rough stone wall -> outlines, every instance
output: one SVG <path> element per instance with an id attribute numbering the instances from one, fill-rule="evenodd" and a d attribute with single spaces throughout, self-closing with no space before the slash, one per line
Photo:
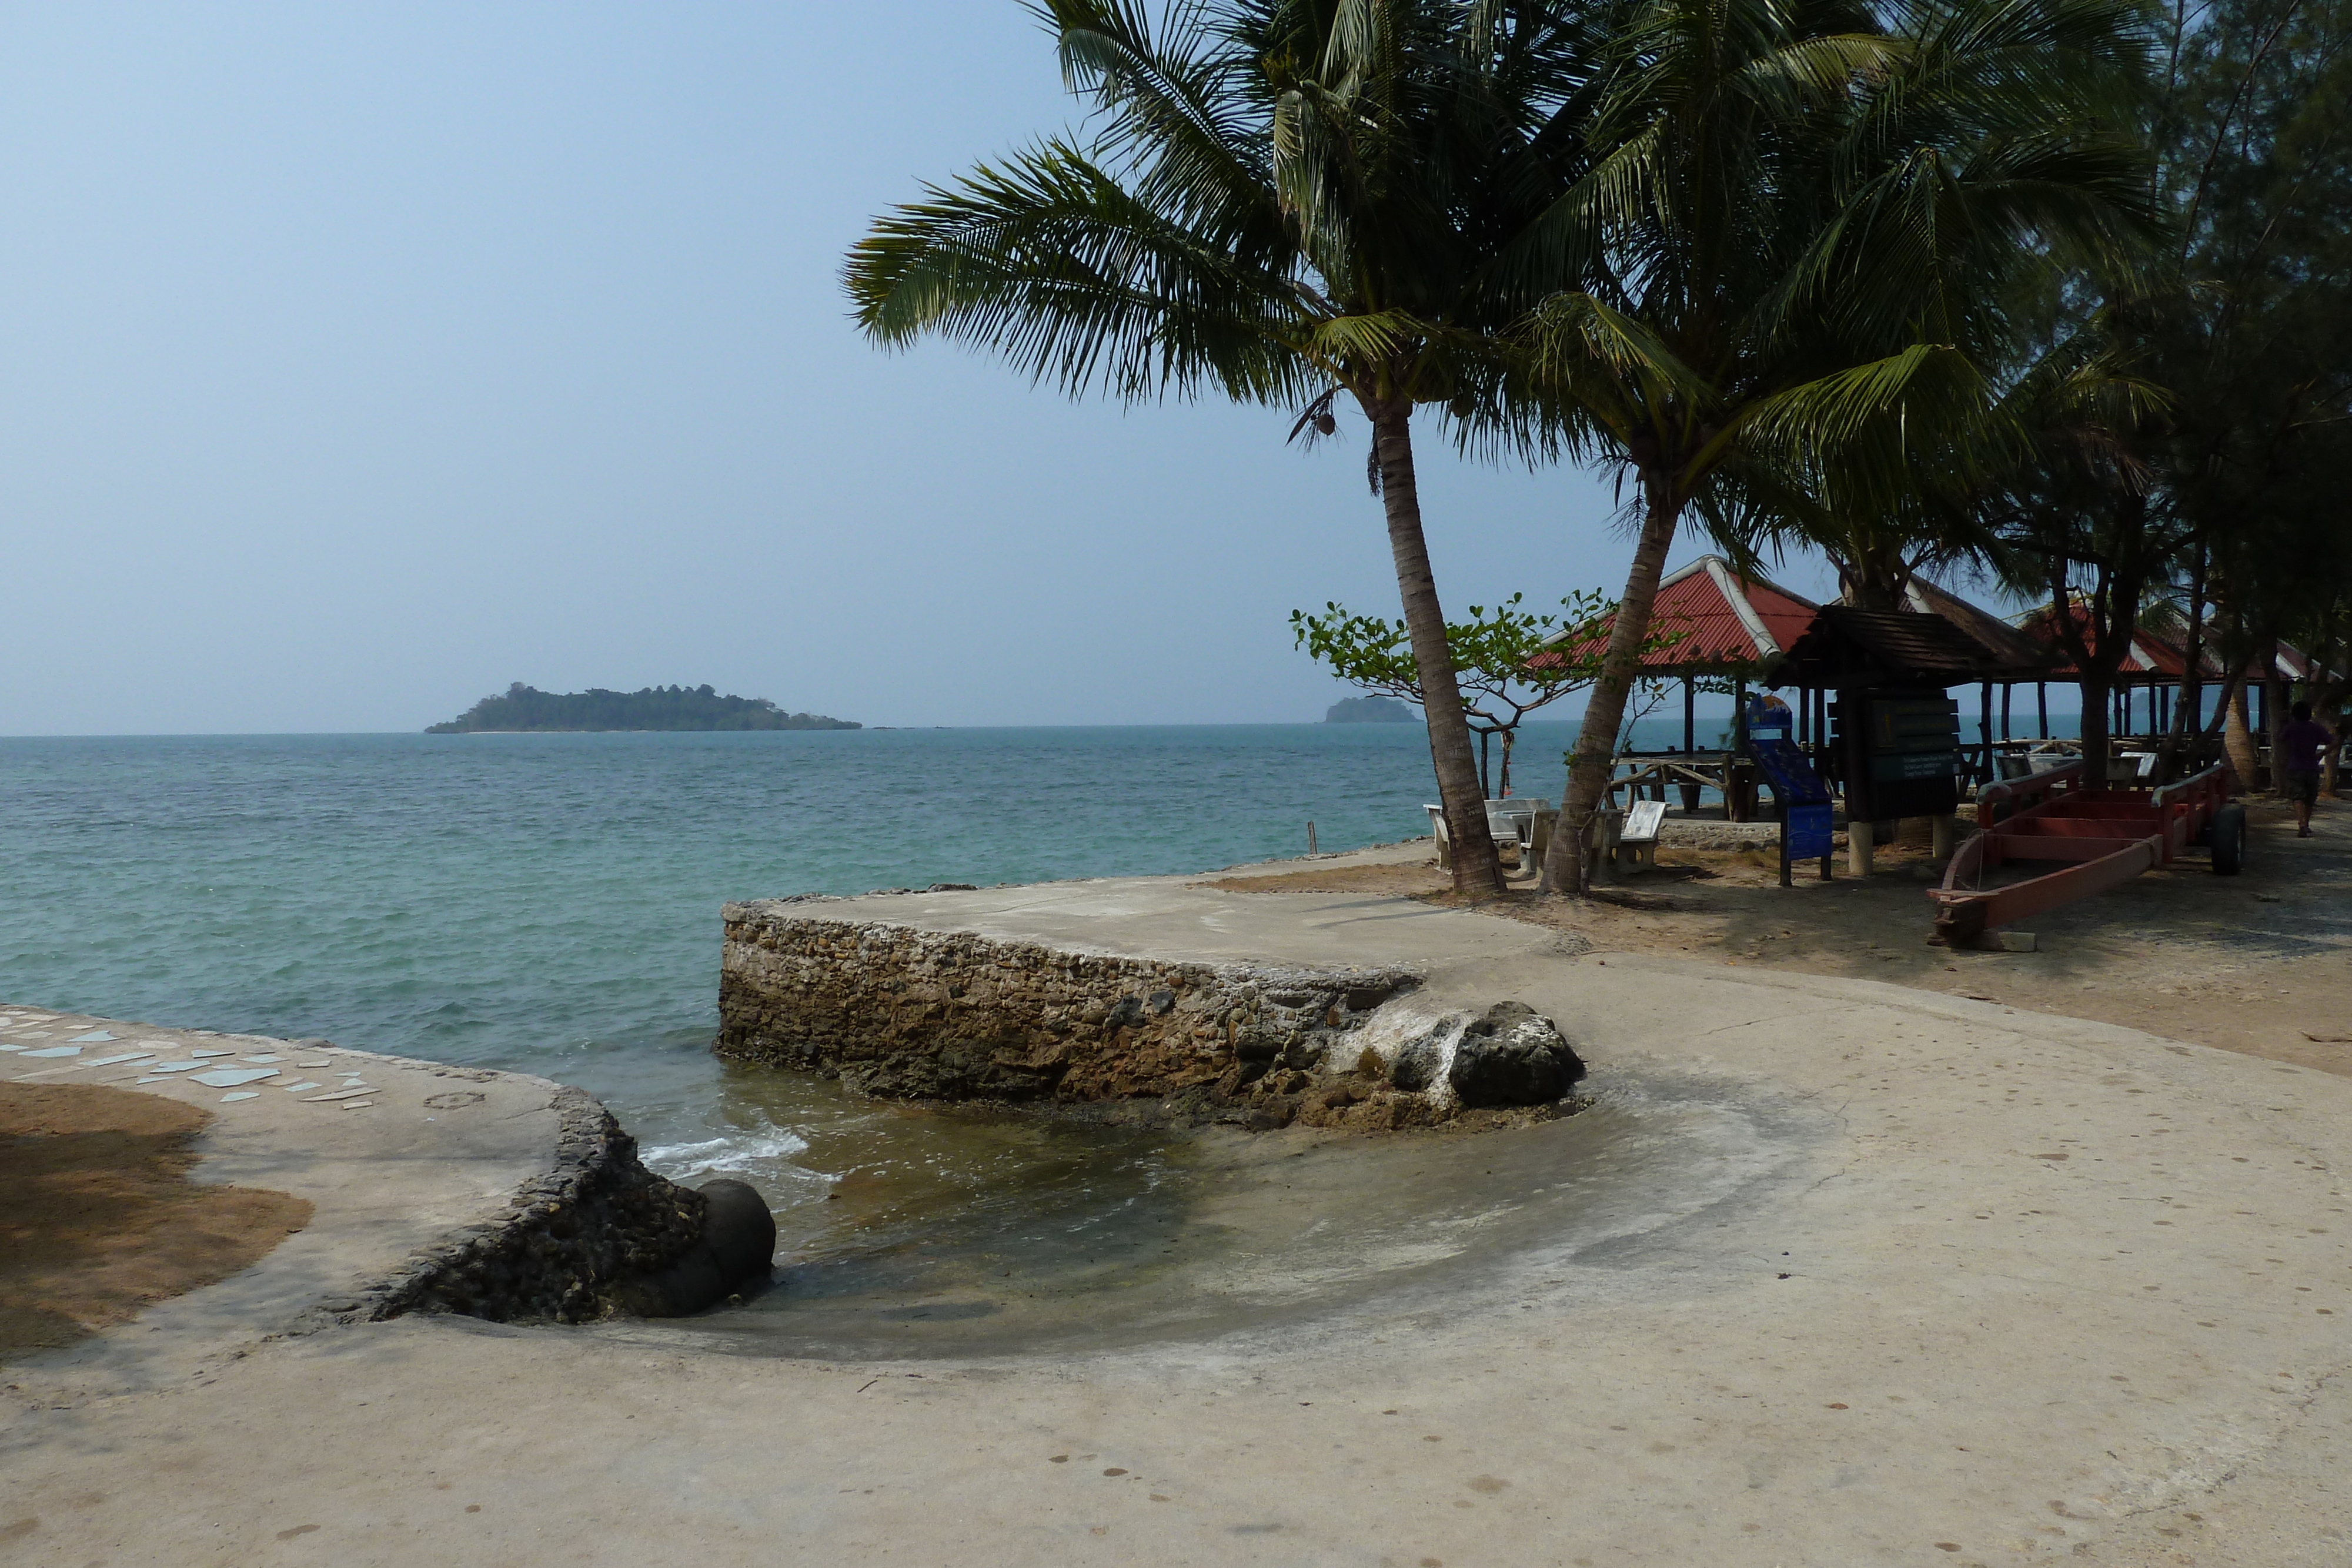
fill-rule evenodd
<path id="1" fill-rule="evenodd" d="M 890 925 L 813 918 L 785 900 L 726 905 L 718 1052 L 726 1056 L 816 1071 L 882 1097 L 1094 1102 L 1218 1092 L 1218 1098 L 1356 1066 L 1348 1038 L 1378 1006 L 1420 985 L 1419 975 L 1397 968 L 1303 968 L 1171 962 L 1066 952 L 1033 944 Z"/>
<path id="2" fill-rule="evenodd" d="M 565 1087 L 555 1093 L 560 1132 L 554 1165 L 515 1193 L 502 1219 L 464 1230 L 438 1248 L 419 1253 L 399 1275 L 351 1304 L 353 1315 L 378 1321 L 414 1312 L 446 1312 L 496 1321 L 544 1320 L 583 1322 L 609 1314 L 620 1285 L 667 1269 L 690 1249 L 702 1235 L 704 1197 L 646 1171 L 636 1157 L 636 1144 L 600 1103 L 580 1090 Z"/>

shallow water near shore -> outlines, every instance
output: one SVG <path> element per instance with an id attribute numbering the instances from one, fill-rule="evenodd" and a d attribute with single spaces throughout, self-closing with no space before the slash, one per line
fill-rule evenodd
<path id="1" fill-rule="evenodd" d="M 1620 1081 L 1581 1114 L 1533 1127 L 1492 1132 L 1351 1135 L 1304 1130 L 1253 1134 L 1224 1127 L 1144 1131 L 1043 1116 L 854 1102 L 824 1082 L 770 1072 L 770 1082 L 738 1084 L 746 1104 L 762 1102 L 814 1134 L 794 1162 L 845 1166 L 829 1190 L 803 1189 L 780 1206 L 777 1282 L 740 1307 L 686 1320 L 600 1330 L 635 1341 L 753 1354 L 911 1358 L 1071 1354 L 1261 1333 L 1371 1305 L 1406 1312 L 1423 1302 L 1461 1310 L 1513 1281 L 1650 1239 L 1702 1212 L 1720 1210 L 1801 1162 L 1811 1124 L 1800 1112 L 1737 1100 L 1704 1084 Z"/>

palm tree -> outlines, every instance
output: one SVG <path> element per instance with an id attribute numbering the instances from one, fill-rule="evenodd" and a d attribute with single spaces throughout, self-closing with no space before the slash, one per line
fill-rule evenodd
<path id="1" fill-rule="evenodd" d="M 1685 511 L 1727 542 L 1844 510 L 1895 516 L 1927 486 L 1921 455 L 1967 453 L 1981 443 L 2014 324 L 2003 317 L 2021 267 L 2119 258 L 2148 228 L 2140 149 L 2102 112 L 2144 46 L 2129 0 L 1906 0 L 1887 8 L 1839 0 L 1648 0 L 1632 6 L 1607 47 L 1582 135 L 1590 169 L 1520 245 L 1532 271 L 1580 270 L 1584 282 L 1549 299 L 1526 328 L 1525 394 L 1551 406 L 1556 440 L 1575 455 L 1622 464 L 1634 480 L 1641 528 L 1609 651 L 1586 715 L 1544 877 L 1548 890 L 1581 887 L 1581 829 L 1600 803 L 1659 580 Z"/>
<path id="2" fill-rule="evenodd" d="M 1499 290 L 1493 261 L 1563 185 L 1548 127 L 1575 93 L 1585 20 L 1524 0 L 1188 0 L 1152 24 L 1139 0 L 1038 0 L 1034 8 L 1056 36 L 1066 83 L 1092 100 L 1097 131 L 1087 143 L 1051 138 L 884 215 L 849 255 L 845 277 L 858 323 L 877 342 L 898 347 L 927 332 L 988 347 L 1076 396 L 1099 387 L 1129 402 L 1206 392 L 1301 411 L 1292 436 L 1332 434 L 1336 402 L 1349 399 L 1372 427 L 1368 479 L 1381 499 L 1462 890 L 1496 893 L 1502 883 L 1423 528 L 1412 432 L 1417 407 L 1470 419 L 1491 403 L 1501 372 L 1500 329 L 1533 300 Z"/>
<path id="3" fill-rule="evenodd" d="M 2156 474 L 2147 455 L 2165 418 L 2166 400 L 2160 391 L 2130 372 L 2131 351 L 2117 340 L 2116 311 L 2102 309 L 2080 329 L 2052 346 L 2019 376 L 2003 401 L 2009 427 L 2020 438 L 2006 471 L 1986 490 L 1980 515 L 1992 535 L 1991 562 L 2011 589 L 2026 597 L 2044 599 L 2053 638 L 2077 673 L 2084 776 L 2095 783 L 2107 779 L 2111 697 L 2147 601 L 2184 540 L 2156 502 Z"/>

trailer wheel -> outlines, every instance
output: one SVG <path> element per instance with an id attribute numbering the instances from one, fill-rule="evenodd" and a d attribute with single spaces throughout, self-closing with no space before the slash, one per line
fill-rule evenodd
<path id="1" fill-rule="evenodd" d="M 2231 801 L 2218 808 L 2213 817 L 2210 833 L 2211 867 L 2216 875 L 2239 875 L 2244 863 L 2247 838 L 2247 819 L 2244 805 Z"/>

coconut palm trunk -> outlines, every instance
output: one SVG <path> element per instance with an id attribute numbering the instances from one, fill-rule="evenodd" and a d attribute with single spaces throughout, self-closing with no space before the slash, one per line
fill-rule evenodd
<path id="1" fill-rule="evenodd" d="M 1615 612 L 1608 646 L 1580 727 L 1561 808 L 1544 862 L 1542 886 L 1545 892 L 1578 894 L 1584 890 L 1586 830 L 1602 801 L 1613 764 L 1614 747 L 1648 636 L 1656 593 L 1675 537 L 1683 501 L 1664 474 L 1645 474 L 1646 512 L 1625 590 Z"/>
<path id="2" fill-rule="evenodd" d="M 2235 778 L 2234 793 L 2250 794 L 2254 790 L 2259 761 L 2252 737 L 2248 711 L 2248 699 L 2243 680 L 2234 682 L 2224 707 L 2224 749 Z"/>
<path id="3" fill-rule="evenodd" d="M 1484 808 L 1484 794 L 1425 540 L 1418 498 L 1410 426 L 1411 405 L 1402 400 L 1368 402 L 1365 408 L 1374 425 L 1376 460 L 1403 613 L 1419 676 L 1429 742 L 1452 846 L 1454 885 L 1458 893 L 1489 897 L 1502 891 L 1501 868 Z"/>
<path id="4" fill-rule="evenodd" d="M 2106 789 L 2112 746 L 2110 716 L 2116 686 L 2104 670 L 2086 670 L 2077 683 L 2081 712 L 2080 738 L 2084 787 L 2095 789 Z"/>

